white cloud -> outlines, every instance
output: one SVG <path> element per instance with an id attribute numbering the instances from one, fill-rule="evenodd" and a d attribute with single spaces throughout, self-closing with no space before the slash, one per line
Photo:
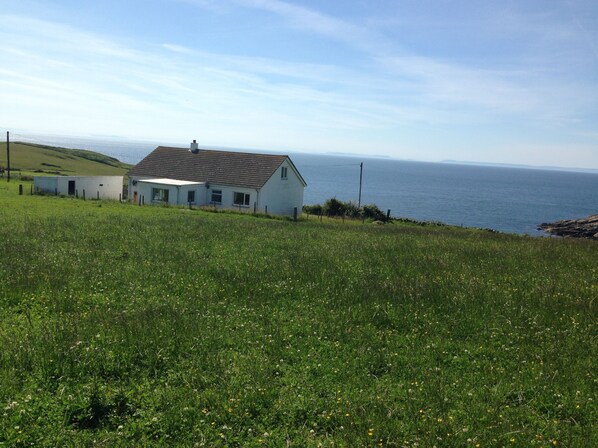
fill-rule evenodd
<path id="1" fill-rule="evenodd" d="M 572 136 L 585 111 L 593 112 L 598 101 L 598 90 L 589 82 L 565 82 L 544 66 L 531 67 L 514 63 L 507 67 L 481 68 L 473 64 L 409 53 L 399 48 L 381 55 L 378 43 L 384 41 L 377 32 L 319 12 L 276 0 L 233 0 L 235 4 L 278 15 L 294 27 L 362 50 L 364 56 L 359 64 L 308 63 L 295 60 L 213 53 L 204 48 L 192 48 L 175 40 L 159 43 L 136 41 L 126 46 L 116 39 L 58 23 L 14 15 L 0 16 L 0 56 L 9 63 L 0 72 L 0 102 L 10 106 L 0 109 L 0 122 L 14 127 L 53 126 L 52 132 L 71 132 L 74 126 L 81 131 L 170 140 L 187 135 L 199 136 L 206 145 L 243 146 L 335 151 L 335 142 L 345 151 L 368 151 L 375 140 L 376 151 L 426 159 L 451 147 L 469 148 L 495 133 L 508 132 L 509 123 L 522 123 L 540 128 L 539 122 L 547 122 L 550 129 L 561 126 Z M 585 146 L 572 144 L 584 161 L 598 156 Z M 450 128 L 469 125 L 477 134 L 474 139 L 465 132 L 459 136 Z M 519 146 L 538 156 L 542 141 Z M 507 152 L 514 162 L 523 157 L 514 152 Z M 480 160 L 492 157 L 492 153 L 477 156 Z M 429 152 L 416 154 L 424 146 Z M 550 153 L 557 157 L 559 147 Z"/>
<path id="2" fill-rule="evenodd" d="M 189 48 L 180 45 L 164 43 L 161 47 L 173 52 L 183 54 L 195 54 L 197 53 L 193 50 Z"/>

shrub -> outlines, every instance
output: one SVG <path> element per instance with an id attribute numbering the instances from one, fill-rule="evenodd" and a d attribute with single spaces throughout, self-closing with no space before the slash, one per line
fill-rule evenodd
<path id="1" fill-rule="evenodd" d="M 380 210 L 378 206 L 374 204 L 370 204 L 368 205 L 364 205 L 362 208 L 363 217 L 367 219 L 371 219 L 375 221 L 380 221 L 385 222 L 388 220 L 386 214 Z"/>
<path id="2" fill-rule="evenodd" d="M 346 203 L 335 198 L 330 198 L 325 202 L 322 210 L 325 215 L 332 216 L 344 216 L 346 212 L 347 207 Z"/>
<path id="3" fill-rule="evenodd" d="M 382 210 L 375 204 L 371 204 L 358 207 L 355 202 L 351 201 L 345 202 L 334 198 L 330 198 L 325 202 L 323 206 L 318 204 L 314 205 L 307 205 L 303 207 L 303 211 L 309 214 L 319 215 L 321 213 L 328 216 L 345 216 L 351 218 L 358 219 L 362 218 L 374 221 L 388 222 L 390 220 Z"/>
<path id="4" fill-rule="evenodd" d="M 315 215 L 321 215 L 322 213 L 322 205 L 318 204 L 314 204 L 316 205 L 304 205 L 303 208 L 303 212 L 308 214 Z"/>
<path id="5" fill-rule="evenodd" d="M 348 217 L 354 218 L 358 218 L 362 217 L 362 211 L 354 202 L 350 201 L 350 202 L 345 203 L 345 215 Z"/>

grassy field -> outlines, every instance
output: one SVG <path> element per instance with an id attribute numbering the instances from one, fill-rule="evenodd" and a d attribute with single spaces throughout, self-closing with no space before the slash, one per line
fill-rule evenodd
<path id="1" fill-rule="evenodd" d="M 12 446 L 293 446 L 401 446 L 438 447 L 537 446 L 589 447 L 597 445 L 597 351 L 598 243 L 586 241 L 523 237 L 439 226 L 321 223 L 316 220 L 291 222 L 177 208 L 153 207 L 55 197 L 17 196 L 17 184 L 0 183 L 0 413 L 0 445 Z"/>
<path id="2" fill-rule="evenodd" d="M 44 175 L 52 174 L 59 175 L 123 175 L 127 173 L 131 166 L 116 159 L 96 152 L 78 149 L 71 149 L 27 143 L 10 143 L 11 170 L 13 175 L 21 174 L 29 176 L 33 174 Z M 0 167 L 7 167 L 6 141 L 0 144 Z"/>

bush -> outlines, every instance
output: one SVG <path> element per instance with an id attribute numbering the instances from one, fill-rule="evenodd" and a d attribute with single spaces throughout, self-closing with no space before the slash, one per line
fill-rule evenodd
<path id="1" fill-rule="evenodd" d="M 361 209 L 353 202 L 352 201 L 345 203 L 345 214 L 347 217 L 356 218 L 360 218 L 362 217 L 362 213 Z"/>
<path id="2" fill-rule="evenodd" d="M 319 203 L 314 205 L 304 205 L 303 208 L 303 212 L 312 215 L 321 215 L 322 213 L 322 207 Z"/>
<path id="3" fill-rule="evenodd" d="M 318 204 L 314 205 L 307 205 L 302 208 L 305 213 L 317 215 L 322 214 L 329 216 L 345 216 L 351 218 L 358 219 L 362 218 L 374 221 L 388 222 L 390 220 L 382 210 L 375 204 L 371 204 L 358 207 L 355 202 L 351 201 L 345 202 L 334 198 L 330 198 L 325 202 L 323 206 Z"/>
<path id="4" fill-rule="evenodd" d="M 380 221 L 385 222 L 388 220 L 386 214 L 379 209 L 375 204 L 370 204 L 368 205 L 364 205 L 362 208 L 363 217 L 367 219 L 371 219 L 375 221 Z"/>
<path id="5" fill-rule="evenodd" d="M 346 212 L 347 207 L 346 203 L 335 198 L 332 198 L 327 200 L 324 204 L 323 209 L 322 208 L 323 213 L 329 216 L 344 216 Z"/>

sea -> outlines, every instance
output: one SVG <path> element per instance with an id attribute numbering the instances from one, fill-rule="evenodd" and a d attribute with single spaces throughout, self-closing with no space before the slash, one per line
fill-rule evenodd
<path id="1" fill-rule="evenodd" d="M 319 204 L 332 197 L 342 200 L 358 202 L 361 176 L 361 204 L 375 204 L 385 212 L 389 209 L 392 216 L 422 221 L 431 221 L 460 226 L 490 229 L 502 232 L 537 236 L 546 235 L 537 228 L 540 223 L 579 218 L 598 213 L 598 170 L 583 170 L 571 171 L 525 167 L 483 165 L 442 162 L 437 163 L 399 160 L 392 158 L 342 155 L 338 154 L 312 154 L 296 152 L 288 154 L 308 185 L 304 194 L 304 204 Z M 179 143 L 126 141 L 121 139 L 89 138 L 37 135 L 33 137 L 17 135 L 16 140 L 97 151 L 129 163 L 137 163 L 157 146 L 187 146 Z M 269 151 L 210 147 L 235 151 L 264 152 Z"/>

